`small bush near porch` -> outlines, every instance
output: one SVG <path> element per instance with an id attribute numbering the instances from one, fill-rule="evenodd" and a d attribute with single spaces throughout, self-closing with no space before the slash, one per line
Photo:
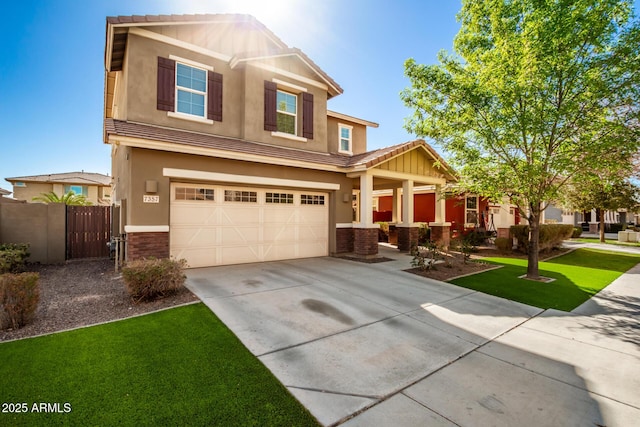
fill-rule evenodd
<path id="1" fill-rule="evenodd" d="M 539 262 L 540 275 L 556 279 L 549 283 L 521 279 L 517 277 L 526 274 L 527 259 L 496 257 L 485 258 L 481 261 L 504 266 L 501 268 L 452 280 L 450 283 L 496 296 L 546 309 L 551 308 L 570 312 L 604 288 L 625 272 L 640 262 L 640 255 L 635 255 L 583 248 L 549 260 Z"/>

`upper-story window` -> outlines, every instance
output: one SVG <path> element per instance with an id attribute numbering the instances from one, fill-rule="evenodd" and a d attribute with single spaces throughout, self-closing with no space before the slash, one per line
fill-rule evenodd
<path id="1" fill-rule="evenodd" d="M 183 119 L 212 125 L 214 121 L 222 121 L 223 105 L 223 75 L 213 71 L 213 67 L 186 59 L 170 55 L 170 58 L 158 57 L 157 90 L 157 110 L 166 111 L 169 117 Z"/>
<path id="2" fill-rule="evenodd" d="M 207 83 L 207 71 L 203 69 L 198 68 L 180 63 L 177 63 L 176 70 L 177 112 L 193 115 L 205 118 L 206 105 Z"/>
<path id="3" fill-rule="evenodd" d="M 74 194 L 87 196 L 88 194 L 88 188 L 87 186 L 77 185 L 65 185 L 64 189 L 65 193 L 67 193 L 71 190 Z"/>
<path id="4" fill-rule="evenodd" d="M 270 131 L 272 136 L 301 142 L 305 142 L 314 137 L 314 96 L 304 87 L 273 78 L 271 81 L 264 80 L 264 131 Z"/>
<path id="5" fill-rule="evenodd" d="M 340 123 L 338 127 L 339 133 L 338 137 L 339 139 L 339 152 L 343 153 L 352 154 L 352 130 L 353 130 L 352 126 L 345 125 Z"/>
<path id="6" fill-rule="evenodd" d="M 279 90 L 277 92 L 277 131 L 289 134 L 296 135 L 297 133 L 297 96 L 293 94 Z"/>

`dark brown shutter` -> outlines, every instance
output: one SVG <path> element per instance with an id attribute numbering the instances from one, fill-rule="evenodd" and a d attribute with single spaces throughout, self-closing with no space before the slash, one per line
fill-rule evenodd
<path id="1" fill-rule="evenodd" d="M 276 83 L 268 81 L 264 81 L 264 130 L 269 131 L 277 131 L 277 87 Z"/>
<path id="2" fill-rule="evenodd" d="M 208 74 L 208 119 L 216 121 L 222 121 L 222 117 L 223 105 L 222 101 L 223 97 L 223 78 L 222 74 L 209 71 Z"/>
<path id="3" fill-rule="evenodd" d="M 303 138 L 313 139 L 313 127 L 314 99 L 313 94 L 304 92 L 302 97 L 303 103 L 303 107 L 302 111 L 303 115 L 302 121 L 303 121 Z"/>
<path id="4" fill-rule="evenodd" d="M 175 61 L 167 58 L 158 57 L 157 86 L 157 109 L 164 111 L 175 111 Z"/>

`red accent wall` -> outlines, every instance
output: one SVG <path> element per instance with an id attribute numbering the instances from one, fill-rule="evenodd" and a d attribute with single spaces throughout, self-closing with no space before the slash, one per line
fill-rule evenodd
<path id="1" fill-rule="evenodd" d="M 426 223 L 435 221 L 435 193 L 428 193 L 426 194 L 414 194 L 414 222 L 424 222 Z"/>

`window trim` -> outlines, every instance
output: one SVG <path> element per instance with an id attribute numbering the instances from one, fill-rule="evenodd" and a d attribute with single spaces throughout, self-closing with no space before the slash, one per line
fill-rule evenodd
<path id="1" fill-rule="evenodd" d="M 480 220 L 479 203 L 479 199 L 477 195 L 475 196 L 471 196 L 467 195 L 466 197 L 465 195 L 465 226 L 468 227 L 476 226 L 479 222 Z M 476 222 L 474 223 L 467 222 L 468 218 L 468 212 L 472 211 L 476 213 Z M 475 200 L 475 203 L 476 207 L 474 208 L 469 208 L 468 205 L 468 200 Z"/>
<path id="2" fill-rule="evenodd" d="M 338 127 L 338 152 L 345 154 L 353 154 L 353 126 L 347 125 L 339 122 Z M 349 131 L 348 146 L 349 144 L 348 150 L 343 150 L 342 145 L 342 140 L 344 139 L 342 136 L 342 129 L 346 129 Z"/>
<path id="3" fill-rule="evenodd" d="M 289 139 L 300 142 L 307 142 L 308 140 L 307 138 L 301 137 L 299 136 L 286 133 L 277 131 L 272 131 L 270 136 L 282 138 Z"/>
<path id="4" fill-rule="evenodd" d="M 167 116 L 169 117 L 187 120 L 207 124 L 213 124 L 214 120 L 208 119 L 208 112 L 209 92 L 211 89 L 209 86 L 209 73 L 214 71 L 214 67 L 209 65 L 208 65 L 175 55 L 169 55 L 169 59 L 175 61 L 174 68 L 174 111 L 167 111 Z M 194 68 L 205 70 L 206 74 L 206 89 L 204 93 L 204 115 L 200 116 L 179 112 L 177 107 L 178 101 L 178 89 L 177 72 L 179 63 Z"/>
<path id="5" fill-rule="evenodd" d="M 207 120 L 209 87 L 208 80 L 208 69 L 202 67 L 193 65 L 192 61 L 186 61 L 176 60 L 174 72 L 175 72 L 175 88 L 174 86 L 175 93 L 175 100 L 174 115 L 171 117 L 175 117 L 188 118 L 195 118 L 203 120 Z M 205 84 L 205 92 L 183 86 L 178 83 L 178 69 L 180 65 L 194 69 L 197 69 L 204 72 L 205 76 L 204 80 Z M 178 110 L 179 96 L 178 97 L 180 91 L 193 94 L 201 95 L 203 98 L 203 113 L 201 116 L 196 114 L 181 112 Z"/>
<path id="6" fill-rule="evenodd" d="M 294 132 L 292 133 L 284 132 L 279 130 L 275 131 L 278 133 L 296 136 L 298 136 L 298 122 L 299 116 L 298 112 L 299 108 L 299 94 L 283 90 L 278 87 L 276 90 L 276 130 L 277 128 L 278 119 L 277 121 L 278 114 L 283 114 L 294 117 Z M 280 110 L 277 100 L 279 92 L 280 93 L 294 97 L 295 101 L 295 113 L 291 113 L 287 111 Z"/>

